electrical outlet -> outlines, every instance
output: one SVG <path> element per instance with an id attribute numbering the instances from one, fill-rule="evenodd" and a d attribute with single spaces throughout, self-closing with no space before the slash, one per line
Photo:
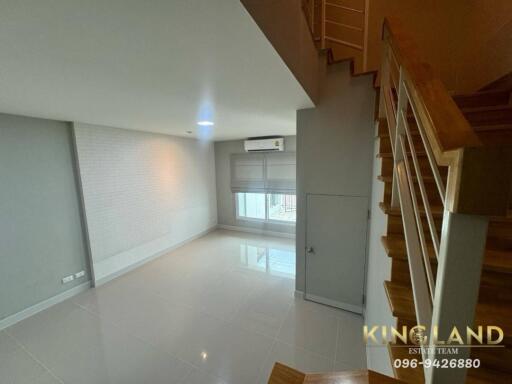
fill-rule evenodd
<path id="1" fill-rule="evenodd" d="M 65 284 L 70 282 L 74 280 L 74 275 L 71 275 L 67 276 L 62 279 L 62 283 Z"/>
<path id="2" fill-rule="evenodd" d="M 75 279 L 81 278 L 81 277 L 85 276 L 85 270 L 84 272 L 83 270 L 79 272 L 74 275 Z"/>

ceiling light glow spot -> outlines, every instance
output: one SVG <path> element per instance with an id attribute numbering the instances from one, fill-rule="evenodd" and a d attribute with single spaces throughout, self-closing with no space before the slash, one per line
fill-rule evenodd
<path id="1" fill-rule="evenodd" d="M 206 120 L 202 120 L 197 122 L 197 124 L 200 126 L 213 126 L 214 124 L 214 122 Z"/>

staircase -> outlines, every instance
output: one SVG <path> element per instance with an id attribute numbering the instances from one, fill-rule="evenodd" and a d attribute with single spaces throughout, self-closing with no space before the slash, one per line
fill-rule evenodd
<path id="1" fill-rule="evenodd" d="M 512 383 L 512 237 L 512 76 L 506 76 L 471 94 L 450 95 L 429 64 L 421 59 L 415 44 L 397 19 L 386 19 L 383 28 L 384 50 L 379 78 L 379 95 L 376 113 L 376 129 L 380 144 L 381 173 L 377 178 L 386 185 L 380 208 L 387 216 L 387 230 L 381 242 L 392 263 L 391 279 L 383 285 L 397 327 L 422 325 L 426 327 L 427 347 L 435 347 L 432 330 L 437 326 L 439 339 L 446 340 L 454 326 L 463 331 L 470 325 L 500 326 L 505 336 L 498 346 L 490 348 L 475 345 L 460 347 L 455 355 L 444 356 L 437 347 L 412 357 L 424 362 L 438 360 L 479 359 L 481 367 L 444 369 L 439 367 L 394 368 L 396 380 L 368 371 L 310 375 L 277 364 L 270 379 L 270 384 L 293 383 L 381 383 L 395 382 L 418 383 Z M 301 4 L 310 34 L 315 42 L 322 58 L 331 64 L 347 59 L 352 61 L 352 73 L 362 74 L 359 52 L 365 52 L 366 11 L 360 0 L 303 0 Z M 404 345 L 389 343 L 388 348 L 391 360 L 412 359 Z M 362 32 L 362 42 L 342 40 L 348 36 L 347 30 Z M 341 53 L 340 46 L 356 50 Z M 339 39 L 335 36 L 336 30 L 344 32 Z"/>
<path id="2" fill-rule="evenodd" d="M 425 63 L 419 62 L 412 42 L 395 19 L 384 26 L 386 50 L 383 62 L 379 114 L 377 129 L 380 142 L 381 173 L 378 179 L 385 184 L 383 200 L 379 207 L 388 216 L 387 233 L 382 238 L 382 245 L 392 261 L 391 280 L 385 282 L 384 286 L 392 313 L 397 319 L 397 325 L 438 324 L 441 332 L 446 333 L 454 325 L 499 325 L 506 334 L 499 348 L 468 348 L 456 357 L 465 358 L 468 354 L 481 361 L 481 368 L 467 370 L 467 377 L 464 369 L 395 368 L 395 377 L 410 383 L 499 383 L 512 382 L 512 251 L 512 220 L 510 206 L 512 123 L 511 85 L 509 81 L 503 80 L 472 94 L 450 96 Z M 409 358 L 407 348 L 389 345 L 391 360 Z M 424 354 L 423 358 L 435 359 L 443 357 Z"/>
<path id="3" fill-rule="evenodd" d="M 361 73 L 366 71 L 366 58 L 368 22 L 368 1 L 364 0 L 302 0 L 302 6 L 312 33 L 313 37 L 319 48 L 329 50 L 331 61 L 336 62 L 348 59 L 353 60 L 354 73 Z"/>

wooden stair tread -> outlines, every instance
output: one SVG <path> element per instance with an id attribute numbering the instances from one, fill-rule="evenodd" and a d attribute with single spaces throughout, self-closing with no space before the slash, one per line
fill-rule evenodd
<path id="1" fill-rule="evenodd" d="M 505 335 L 504 342 L 507 345 L 511 345 L 512 339 L 512 308 L 510 305 L 495 303 L 478 303 L 475 318 L 475 324 L 484 325 L 497 325 L 501 327 Z M 384 284 L 387 297 L 390 305 L 391 311 L 393 316 L 409 321 L 416 322 L 415 310 L 413 296 L 412 288 L 407 286 L 389 281 L 385 281 Z"/>
<path id="2" fill-rule="evenodd" d="M 495 105 L 464 107 L 460 108 L 463 113 L 475 113 L 484 112 L 503 111 L 508 111 L 506 112 L 512 111 L 512 105 L 508 104 L 504 104 L 506 105 Z"/>
<path id="3" fill-rule="evenodd" d="M 381 384 L 404 383 L 404 382 L 378 373 L 373 371 L 360 370 L 358 371 L 350 371 L 327 373 L 317 373 L 307 374 L 303 384 Z"/>
<path id="4" fill-rule="evenodd" d="M 479 92 L 467 94 L 462 94 L 454 95 L 453 98 L 456 104 L 461 108 L 479 107 L 483 106 L 506 105 L 510 102 L 510 92 L 506 90 L 500 90 L 498 91 L 489 91 Z"/>
<path id="5" fill-rule="evenodd" d="M 380 202 L 379 205 L 380 208 L 385 214 L 390 215 L 397 216 L 401 216 L 401 210 L 398 208 L 391 208 L 389 204 L 390 203 Z M 442 206 L 430 206 L 433 218 L 439 218 L 443 216 L 444 210 Z M 421 215 L 425 215 L 426 214 L 425 210 L 423 206 L 420 206 L 419 209 Z"/>
<path id="6" fill-rule="evenodd" d="M 495 107 L 488 107 L 465 109 L 461 110 L 465 117 L 472 126 L 491 125 L 510 124 L 512 121 L 512 110 L 511 106 L 497 106 Z"/>
<path id="7" fill-rule="evenodd" d="M 506 383 L 512 383 L 512 374 L 496 370 L 488 369 L 484 367 L 481 367 L 477 369 L 472 369 L 468 370 L 468 374 L 466 384 L 473 384 Z"/>
<path id="8" fill-rule="evenodd" d="M 385 281 L 384 284 L 386 294 L 390 307 L 392 315 L 395 317 L 410 321 L 416 322 L 415 310 L 411 288 L 406 286 L 402 285 L 389 281 Z"/>
<path id="9" fill-rule="evenodd" d="M 401 347 L 388 344 L 388 349 L 390 356 L 391 360 L 391 364 L 395 375 L 398 379 L 411 384 L 419 384 L 424 383 L 424 375 L 422 366 L 418 366 L 415 368 L 395 368 L 393 365 L 393 361 L 397 359 L 401 360 L 406 359 L 410 359 L 414 357 L 408 354 L 408 348 Z M 422 359 L 421 355 L 415 355 L 413 356 L 419 360 L 423 360 Z"/>
<path id="10" fill-rule="evenodd" d="M 393 154 L 390 152 L 379 152 L 376 157 L 379 158 L 393 158 Z M 417 150 L 416 153 L 417 157 L 427 157 L 427 156 L 426 152 Z M 410 156 L 411 156 L 411 153 L 409 152 L 406 153 Z"/>
<path id="11" fill-rule="evenodd" d="M 386 176 L 380 175 L 376 178 L 380 181 L 387 183 L 391 183 L 392 181 L 392 176 Z M 432 176 L 423 176 L 423 181 L 426 183 L 434 183 L 435 181 L 434 177 Z M 417 182 L 417 180 L 418 180 L 416 175 L 413 175 L 413 180 Z"/>
<path id="12" fill-rule="evenodd" d="M 385 214 L 395 216 L 401 216 L 401 210 L 398 208 L 391 208 L 389 203 L 384 202 L 380 202 L 379 207 Z M 491 222 L 504 223 L 512 223 L 512 211 L 510 211 L 506 217 L 491 217 Z M 443 216 L 444 210 L 442 206 L 438 206 L 432 205 L 431 210 L 433 218 L 440 218 Z M 419 209 L 421 215 L 424 216 L 426 213 L 423 206 L 420 206 Z M 387 177 L 382 177 L 387 179 L 385 180 L 380 181 L 388 182 Z M 390 183 L 393 180 L 389 180 Z"/>
<path id="13" fill-rule="evenodd" d="M 386 376 L 370 370 L 358 370 L 338 372 L 318 373 L 304 373 L 276 361 L 267 384 L 383 384 L 404 383 L 394 378 Z"/>
<path id="14" fill-rule="evenodd" d="M 499 250 L 486 249 L 483 267 L 485 271 L 489 271 L 512 274 L 512 253 Z M 381 237 L 381 241 L 388 255 L 393 258 L 407 259 L 406 245 L 404 238 L 400 236 L 387 235 Z M 430 259 L 435 262 L 437 262 L 433 246 L 429 244 L 428 246 Z"/>
<path id="15" fill-rule="evenodd" d="M 390 138 L 389 133 L 379 133 L 376 135 L 380 138 Z M 415 130 L 412 130 L 411 133 L 412 136 L 420 136 L 420 135 L 419 131 Z"/>
<path id="16" fill-rule="evenodd" d="M 480 124 L 474 124 L 472 125 L 473 131 L 474 129 L 476 133 L 495 132 L 502 132 L 504 133 L 509 131 L 512 130 L 512 123 L 502 124 L 488 124 L 482 123 Z"/>
<path id="17" fill-rule="evenodd" d="M 268 384 L 303 384 L 306 376 L 304 373 L 287 366 L 276 361 L 268 381 Z"/>

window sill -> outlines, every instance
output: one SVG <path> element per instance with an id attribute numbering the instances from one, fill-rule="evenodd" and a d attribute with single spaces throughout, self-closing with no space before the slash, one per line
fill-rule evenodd
<path id="1" fill-rule="evenodd" d="M 294 227 L 296 226 L 296 222 L 291 222 L 274 220 L 258 219 L 249 218 L 241 217 L 237 217 L 235 221 L 240 222 L 264 224 L 279 225 L 289 227 Z"/>

